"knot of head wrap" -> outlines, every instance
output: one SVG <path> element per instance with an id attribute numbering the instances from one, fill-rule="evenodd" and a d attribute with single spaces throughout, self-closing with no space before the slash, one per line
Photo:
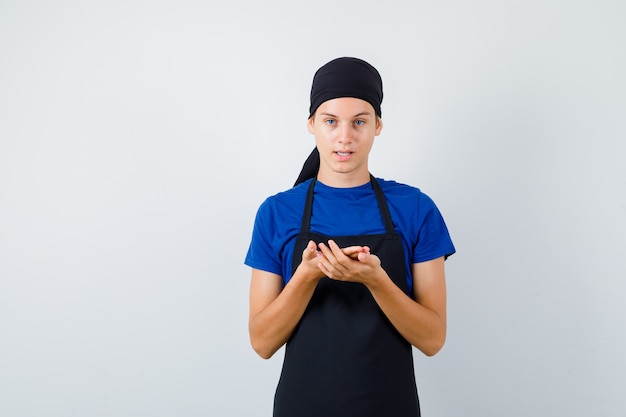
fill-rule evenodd
<path id="1" fill-rule="evenodd" d="M 382 80 L 380 74 L 372 65 L 361 59 L 350 57 L 343 57 L 332 60 L 317 70 L 314 76 L 310 96 L 310 102 L 309 117 L 313 116 L 318 107 L 326 101 L 337 98 L 350 97 L 361 99 L 371 104 L 377 116 L 381 117 L 381 105 L 383 98 Z M 317 176 L 320 163 L 319 151 L 315 147 L 304 164 L 294 186 Z"/>
<path id="2" fill-rule="evenodd" d="M 361 99 L 370 103 L 379 117 L 381 116 L 381 105 L 383 98 L 382 80 L 380 74 L 372 65 L 361 59 L 349 57 L 343 57 L 332 60 L 317 70 L 314 76 L 310 96 L 310 102 L 309 117 L 313 115 L 319 106 L 324 102 L 335 98 L 350 97 Z"/>

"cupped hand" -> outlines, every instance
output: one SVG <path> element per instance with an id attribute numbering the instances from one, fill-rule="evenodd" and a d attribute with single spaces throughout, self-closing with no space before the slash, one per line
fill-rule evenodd
<path id="1" fill-rule="evenodd" d="M 341 249 L 333 240 L 329 240 L 327 244 L 321 243 L 318 245 L 319 251 L 317 252 L 318 264 L 319 269 L 328 277 L 335 280 L 366 283 L 376 278 L 382 270 L 380 260 L 377 256 L 370 253 L 369 247 L 361 246 L 352 246 Z"/>

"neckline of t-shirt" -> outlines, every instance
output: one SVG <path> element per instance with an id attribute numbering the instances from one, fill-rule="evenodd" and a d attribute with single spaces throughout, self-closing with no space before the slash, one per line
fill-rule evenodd
<path id="1" fill-rule="evenodd" d="M 371 181 L 361 185 L 350 187 L 336 187 L 330 186 L 318 180 L 316 180 L 315 188 L 319 187 L 321 190 L 333 192 L 359 191 L 364 190 L 371 189 Z"/>

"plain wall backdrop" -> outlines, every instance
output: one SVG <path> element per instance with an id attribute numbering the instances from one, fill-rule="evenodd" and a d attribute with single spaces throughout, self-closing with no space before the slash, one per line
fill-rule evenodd
<path id="1" fill-rule="evenodd" d="M 247 329 L 249 268 L 242 265 L 257 208 L 266 197 L 291 186 L 314 142 L 305 129 L 310 85 L 315 69 L 336 56 L 358 56 L 377 66 L 384 80 L 383 131 L 371 153 L 371 173 L 417 186 L 437 201 L 459 252 L 447 261 L 449 325 L 447 344 L 437 356 L 428 359 L 416 351 L 416 374 L 424 417 L 624 416 L 623 391 L 626 384 L 626 111 L 626 2 L 616 0 L 478 1 L 232 1 L 0 1 L 0 417 L 269 416 L 284 351 L 265 362 L 249 346 Z"/>

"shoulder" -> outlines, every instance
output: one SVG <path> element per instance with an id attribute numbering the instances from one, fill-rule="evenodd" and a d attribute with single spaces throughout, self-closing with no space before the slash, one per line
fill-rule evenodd
<path id="1" fill-rule="evenodd" d="M 426 194 L 416 187 L 388 180 L 378 180 L 385 195 L 392 215 L 398 228 L 402 233 L 407 244 L 411 249 L 411 263 L 417 263 L 434 259 L 441 256 L 447 257 L 455 252 L 446 224 L 441 213 L 433 200 Z"/>
<path id="2" fill-rule="evenodd" d="M 284 276 L 289 276 L 289 270 L 286 266 L 285 259 L 290 259 L 289 254 L 290 247 L 289 242 L 296 237 L 300 229 L 302 221 L 302 214 L 307 188 L 304 183 L 298 186 L 275 194 L 266 198 L 259 207 L 256 215 L 250 244 L 245 260 L 245 264 L 254 268 Z"/>
<path id="3" fill-rule="evenodd" d="M 385 195 L 388 204 L 392 213 L 396 215 L 401 223 L 410 223 L 412 227 L 416 225 L 421 226 L 425 222 L 434 217 L 441 217 L 439 209 L 431 197 L 422 191 L 420 188 L 391 180 L 377 179 Z"/>
<path id="4" fill-rule="evenodd" d="M 421 193 L 420 189 L 414 186 L 403 183 L 393 180 L 386 179 L 377 177 L 376 179 L 381 186 L 384 192 L 388 192 L 396 194 L 412 194 Z"/>
<path id="5" fill-rule="evenodd" d="M 392 180 L 377 178 L 378 181 L 384 193 L 386 198 L 392 202 L 396 202 L 400 204 L 416 204 L 429 206 L 434 204 L 431 198 L 418 187 L 399 182 Z"/>
<path id="6" fill-rule="evenodd" d="M 301 215 L 306 195 L 310 181 L 306 181 L 290 189 L 282 191 L 268 197 L 263 201 L 258 210 L 257 217 L 263 217 L 280 218 L 292 212 L 297 213 Z"/>
<path id="7" fill-rule="evenodd" d="M 261 206 L 271 206 L 269 207 L 280 206 L 285 204 L 289 204 L 296 200 L 302 199 L 305 197 L 310 181 L 306 181 L 305 183 L 302 183 L 292 188 L 278 192 L 270 196 L 265 199 Z"/>

